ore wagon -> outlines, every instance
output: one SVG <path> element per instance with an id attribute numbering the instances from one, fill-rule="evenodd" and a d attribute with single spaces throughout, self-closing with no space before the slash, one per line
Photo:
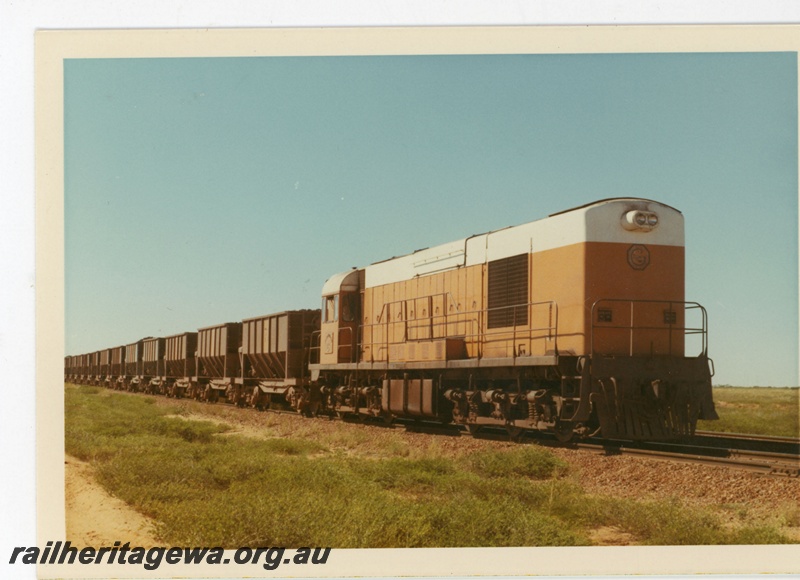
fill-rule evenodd
<path id="1" fill-rule="evenodd" d="M 161 378 L 164 374 L 165 338 L 148 338 L 143 340 L 142 349 L 142 357 L 140 383 L 144 391 L 152 394 L 161 393 L 162 382 Z"/>
<path id="2" fill-rule="evenodd" d="M 184 397 L 190 389 L 193 377 L 197 375 L 196 362 L 197 338 L 198 332 L 186 332 L 165 338 L 164 373 L 162 380 L 162 393 L 172 397 Z"/>
<path id="3" fill-rule="evenodd" d="M 100 351 L 99 375 L 96 385 L 109 387 L 111 383 L 111 359 L 112 349 L 107 348 Z"/>
<path id="4" fill-rule="evenodd" d="M 245 401 L 254 407 L 261 408 L 276 405 L 282 406 L 289 405 L 301 411 L 311 410 L 312 402 L 309 387 L 308 359 L 312 336 L 319 329 L 320 310 L 296 310 L 245 319 L 242 324 L 242 376 L 236 382 L 241 388 L 241 393 L 248 397 Z"/>
<path id="5" fill-rule="evenodd" d="M 125 346 L 125 361 L 123 378 L 122 382 L 126 390 L 136 392 L 142 389 L 141 381 L 143 352 L 143 345 L 144 339 L 132 343 Z"/>
<path id="6" fill-rule="evenodd" d="M 242 322 L 231 322 L 198 329 L 197 368 L 197 373 L 192 382 L 192 394 L 197 398 L 215 403 L 221 397 L 226 397 L 232 402 L 239 403 L 243 393 L 237 388 L 235 380 L 241 375 L 241 367 L 239 355 L 239 349 L 241 345 L 242 327 Z"/>
<path id="7" fill-rule="evenodd" d="M 115 389 L 120 390 L 125 389 L 125 372 L 126 368 L 125 364 L 126 346 L 119 346 L 111 349 L 110 386 Z"/>

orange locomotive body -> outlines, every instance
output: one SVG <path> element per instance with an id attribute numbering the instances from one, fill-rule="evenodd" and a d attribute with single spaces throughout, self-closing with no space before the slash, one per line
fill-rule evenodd
<path id="1" fill-rule="evenodd" d="M 318 363 L 310 365 L 313 382 L 320 386 L 323 403 L 341 413 L 418 417 L 465 423 L 473 432 L 485 425 L 504 425 L 512 434 L 526 428 L 552 431 L 562 438 L 601 431 L 605 436 L 660 440 L 692 433 L 698 418 L 716 418 L 711 395 L 711 370 L 707 352 L 707 328 L 704 308 L 684 300 L 684 217 L 674 208 L 650 200 L 626 198 L 605 200 L 557 214 L 538 221 L 463 239 L 333 276 L 324 285 Z"/>

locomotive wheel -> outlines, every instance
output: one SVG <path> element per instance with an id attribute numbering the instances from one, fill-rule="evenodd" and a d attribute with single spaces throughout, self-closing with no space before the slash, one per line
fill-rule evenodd
<path id="1" fill-rule="evenodd" d="M 508 434 L 510 441 L 515 442 L 519 441 L 524 431 L 524 429 L 515 425 L 511 424 L 506 424 L 506 430 Z"/>
<path id="2" fill-rule="evenodd" d="M 481 427 L 480 425 L 472 423 L 467 423 L 467 428 L 471 436 L 476 437 L 480 431 Z"/>
<path id="3" fill-rule="evenodd" d="M 554 433 L 558 441 L 563 443 L 567 443 L 571 441 L 575 435 L 572 423 L 562 422 L 556 422 L 554 429 Z"/>

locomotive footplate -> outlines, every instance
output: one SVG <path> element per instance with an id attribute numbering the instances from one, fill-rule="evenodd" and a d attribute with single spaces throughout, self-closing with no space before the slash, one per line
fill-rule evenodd
<path id="1" fill-rule="evenodd" d="M 693 435 L 698 419 L 718 419 L 712 399 L 711 382 L 708 357 L 616 357 L 594 356 L 591 362 L 591 374 L 592 378 L 591 401 L 600 423 L 602 436 L 613 438 L 660 440 L 686 437 Z"/>

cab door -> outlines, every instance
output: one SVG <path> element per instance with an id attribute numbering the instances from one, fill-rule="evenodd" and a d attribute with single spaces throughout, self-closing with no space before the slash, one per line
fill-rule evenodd
<path id="1" fill-rule="evenodd" d="M 359 305 L 360 297 L 358 292 L 341 292 L 341 293 L 323 297 L 321 333 L 321 364 L 332 364 L 356 362 L 358 334 L 358 321 L 360 317 L 360 309 Z"/>
<path id="2" fill-rule="evenodd" d="M 339 361 L 338 351 L 339 341 L 339 294 L 324 296 L 322 302 L 322 316 L 320 346 L 320 364 L 337 364 Z"/>
<path id="3" fill-rule="evenodd" d="M 335 364 L 356 362 L 358 354 L 358 339 L 360 314 L 361 310 L 360 303 L 360 271 L 355 268 L 350 271 L 335 275 L 328 279 L 323 287 L 322 298 L 322 317 L 320 339 L 320 364 Z"/>
<path id="4" fill-rule="evenodd" d="M 338 358 L 338 362 L 342 363 L 349 362 L 358 362 L 356 357 L 358 350 L 358 322 L 360 319 L 360 296 L 358 292 L 343 292 L 340 294 L 339 305 Z"/>

